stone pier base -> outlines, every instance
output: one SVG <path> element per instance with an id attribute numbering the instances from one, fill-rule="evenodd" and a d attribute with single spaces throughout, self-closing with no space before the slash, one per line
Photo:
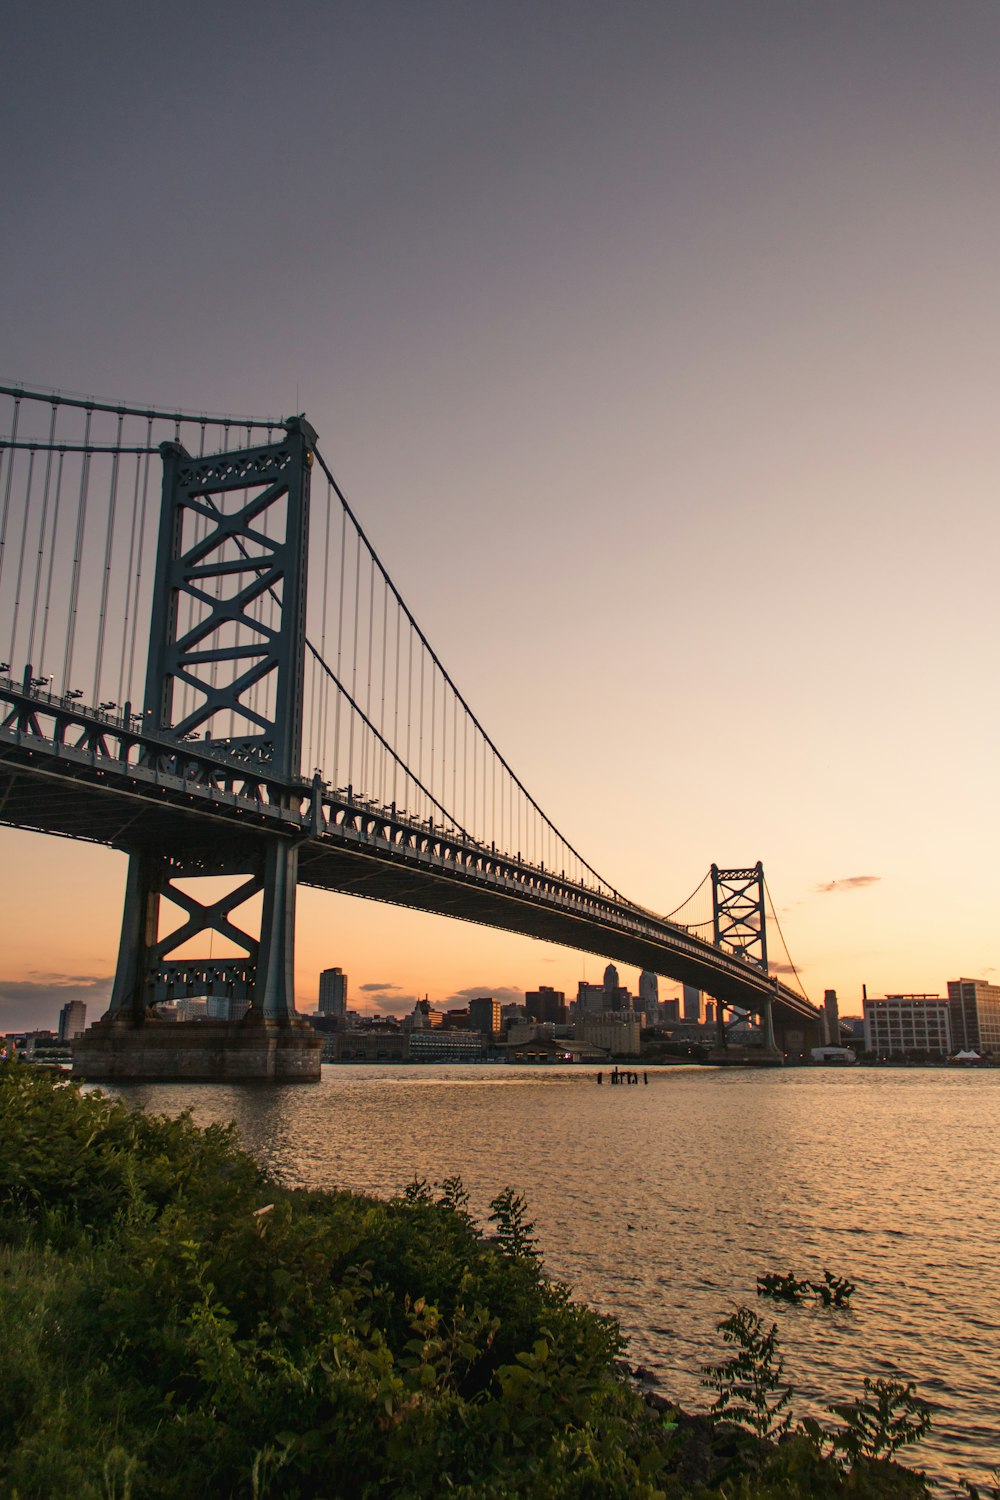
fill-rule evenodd
<path id="1" fill-rule="evenodd" d="M 237 1022 L 208 1021 L 168 1022 L 154 1017 L 138 1022 L 104 1017 L 73 1043 L 73 1076 L 80 1079 L 110 1081 L 241 1081 L 308 1082 L 320 1079 L 323 1039 L 306 1021 L 296 1018 L 280 1021 L 250 1018 Z"/>

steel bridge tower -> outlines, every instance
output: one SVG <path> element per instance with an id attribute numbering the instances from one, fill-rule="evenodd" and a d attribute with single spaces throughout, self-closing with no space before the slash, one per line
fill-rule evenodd
<path id="1" fill-rule="evenodd" d="M 713 908 L 713 941 L 717 947 L 725 947 L 768 975 L 765 904 L 765 885 L 762 861 L 751 867 L 721 869 L 713 862 L 711 869 Z M 776 1050 L 771 997 L 767 996 L 762 1005 L 761 1018 L 765 1047 Z M 726 1032 L 722 1002 L 716 1002 L 719 1045 L 726 1046 Z"/>
<path id="2" fill-rule="evenodd" d="M 162 443 L 162 491 L 142 731 L 162 741 L 199 740 L 199 748 L 246 767 L 248 779 L 266 782 L 268 799 L 290 801 L 301 775 L 309 484 L 316 434 L 302 416 L 287 420 L 279 442 L 195 458 L 178 443 Z M 318 1077 L 320 1038 L 295 1017 L 293 963 L 298 844 L 279 835 L 242 840 L 192 819 L 182 838 L 148 840 L 130 852 L 119 952 L 109 1011 L 93 1035 L 83 1067 L 94 1076 L 165 1076 Z M 215 1050 L 205 1022 L 189 1037 L 183 1024 L 149 1025 L 157 1001 L 209 994 L 247 1003 L 246 1019 L 216 1027 Z M 246 877 L 221 898 L 200 900 L 185 886 L 213 876 Z M 260 901 L 259 929 L 249 934 L 232 918 L 236 909 L 256 896 Z M 183 921 L 160 936 L 163 897 L 182 910 Z M 216 938 L 241 950 L 238 958 L 212 959 Z M 197 938 L 206 950 L 193 957 L 170 957 Z M 100 1056 L 102 1034 L 118 1060 Z"/>

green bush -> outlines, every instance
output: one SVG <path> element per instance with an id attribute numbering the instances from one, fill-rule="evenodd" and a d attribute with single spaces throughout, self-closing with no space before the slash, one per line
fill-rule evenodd
<path id="1" fill-rule="evenodd" d="M 7 1500 L 191 1500 L 304 1500 L 308 1497 L 535 1496 L 542 1500 L 639 1500 L 808 1494 L 922 1494 L 918 1480 L 890 1464 L 880 1466 L 901 1489 L 872 1488 L 860 1463 L 845 1472 L 803 1437 L 776 1447 L 731 1425 L 653 1409 L 617 1367 L 624 1344 L 615 1321 L 592 1313 L 545 1276 L 523 1202 L 508 1190 L 496 1196 L 489 1235 L 473 1221 L 461 1183 L 452 1178 L 436 1192 L 420 1182 L 389 1203 L 351 1193 L 284 1191 L 237 1147 L 232 1131 L 148 1116 L 20 1065 L 0 1066 L 0 1433 L 0 1494 Z"/>

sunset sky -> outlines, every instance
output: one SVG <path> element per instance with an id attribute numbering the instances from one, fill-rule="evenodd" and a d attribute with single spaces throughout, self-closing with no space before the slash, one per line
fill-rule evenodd
<path id="1" fill-rule="evenodd" d="M 503 752 L 553 821 L 621 891 L 667 912 L 717 863 L 763 862 L 790 950 L 812 999 L 835 986 L 843 1013 L 860 1011 L 860 990 L 942 992 L 948 978 L 1000 972 L 996 659 L 998 632 L 1000 6 L 993 0 L 494 0 L 130 3 L 7 0 L 0 133 L 6 145 L 0 237 L 0 381 L 213 412 L 308 413 L 325 455 L 426 634 Z M 320 968 L 340 964 L 359 1008 L 554 985 L 571 993 L 605 961 L 419 914 L 301 890 L 298 931 L 298 1005 L 313 1009 Z M 103 1010 L 117 947 L 126 857 L 112 851 L 0 828 L 0 1030 L 52 1022 L 65 997 Z"/>

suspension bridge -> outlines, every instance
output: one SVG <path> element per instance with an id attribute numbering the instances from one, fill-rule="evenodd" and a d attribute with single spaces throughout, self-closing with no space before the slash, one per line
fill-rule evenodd
<path id="1" fill-rule="evenodd" d="M 0 385 L 0 823 L 109 845 L 129 855 L 120 947 L 109 1011 L 83 1038 L 77 1065 L 87 1076 L 317 1076 L 319 1041 L 295 1012 L 293 975 L 295 895 L 299 883 L 460 918 L 595 953 L 693 986 L 716 999 L 720 1042 L 726 1035 L 725 1015 L 758 1017 L 766 1046 L 796 1050 L 817 1039 L 817 1010 L 799 989 L 771 972 L 768 931 L 780 933 L 760 865 L 711 871 L 684 905 L 663 916 L 624 897 L 556 828 L 498 748 L 424 634 L 333 475 L 306 418 L 240 418 L 179 413 Z M 247 1003 L 240 1023 L 155 1025 L 157 1004 L 207 994 Z"/>

